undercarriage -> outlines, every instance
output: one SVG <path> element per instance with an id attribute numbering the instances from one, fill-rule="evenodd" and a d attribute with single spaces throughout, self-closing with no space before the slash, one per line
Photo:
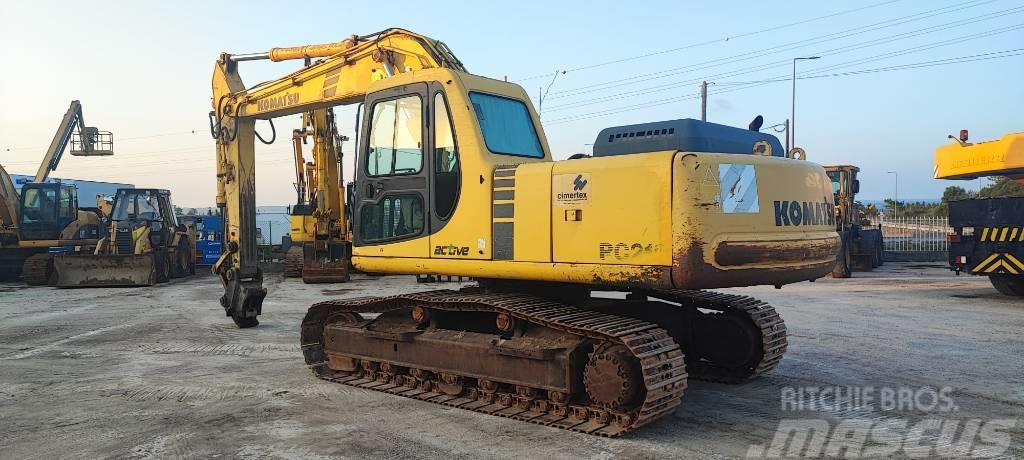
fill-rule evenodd
<path id="1" fill-rule="evenodd" d="M 622 298 L 574 295 L 557 299 L 523 294 L 536 291 L 503 292 L 474 286 L 457 291 L 443 290 L 393 296 L 334 300 L 313 304 L 302 323 L 301 342 L 306 362 L 319 378 L 450 406 L 602 436 L 618 436 L 672 413 L 678 407 L 689 378 L 730 383 L 743 382 L 776 367 L 786 349 L 785 325 L 773 308 L 753 298 L 702 291 L 662 290 L 635 291 Z"/>

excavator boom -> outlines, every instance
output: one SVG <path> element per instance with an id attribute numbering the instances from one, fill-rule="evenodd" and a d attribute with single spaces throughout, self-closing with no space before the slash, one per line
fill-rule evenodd
<path id="1" fill-rule="evenodd" d="M 442 68 L 464 71 L 463 65 L 442 42 L 401 29 L 389 29 L 375 34 L 351 37 L 339 43 L 288 48 L 275 48 L 265 53 L 235 55 L 223 53 L 216 63 L 212 81 L 211 133 L 217 141 L 217 205 L 223 209 L 227 228 L 225 250 L 213 269 L 221 278 L 226 290 L 221 302 L 228 314 L 239 324 L 255 325 L 265 291 L 262 287 L 262 274 L 256 264 L 254 147 L 256 136 L 255 121 L 361 102 L 374 82 L 399 74 L 423 69 Z M 246 88 L 238 72 L 238 62 L 254 60 L 314 59 L 322 59 L 283 77 Z M 339 201 L 335 219 L 343 219 L 342 199 L 340 192 L 331 194 Z M 314 164 L 328 165 L 326 158 L 316 158 Z M 329 153 L 334 149 L 320 148 L 318 152 Z M 319 176 L 319 183 L 329 179 Z"/>

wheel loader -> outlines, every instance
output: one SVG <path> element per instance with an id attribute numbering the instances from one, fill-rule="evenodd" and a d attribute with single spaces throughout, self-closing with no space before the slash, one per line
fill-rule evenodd
<path id="1" fill-rule="evenodd" d="M 158 189 L 130 188 L 118 190 L 115 196 L 110 217 L 109 235 L 99 241 L 93 254 L 59 254 L 54 257 L 55 285 L 62 288 L 132 286 L 149 286 L 165 282 L 170 278 L 189 276 L 195 274 L 195 229 L 178 224 L 170 198 L 170 191 Z"/>
<path id="2" fill-rule="evenodd" d="M 327 300 L 310 306 L 300 328 L 300 342 L 305 362 L 320 379 L 469 410 L 601 436 L 619 436 L 672 414 L 691 379 L 740 384 L 777 367 L 787 347 L 786 326 L 774 307 L 750 297 L 702 290 L 753 285 L 781 286 L 826 276 L 833 269 L 839 248 L 831 184 L 822 166 L 787 156 L 777 138 L 766 133 L 686 119 L 611 127 L 599 132 L 592 157 L 555 162 L 528 94 L 517 84 L 470 74 L 445 43 L 399 28 L 328 44 L 274 49 L 262 54 L 221 54 L 214 67 L 211 130 L 216 143 L 217 202 L 226 220 L 225 251 L 214 267 L 224 287 L 220 307 L 240 327 L 257 327 L 266 291 L 256 259 L 254 146 L 257 122 L 272 124 L 274 118 L 337 105 L 360 104 L 354 192 L 352 264 L 362 272 L 469 276 L 479 283 L 463 289 Z M 238 71 L 246 60 L 308 60 L 311 65 L 247 89 Z"/>
<path id="3" fill-rule="evenodd" d="M 19 193 L 6 170 L 0 165 L 0 280 L 11 281 L 20 278 L 30 285 L 45 285 L 53 279 L 53 252 L 91 252 L 105 232 L 101 221 L 105 214 L 99 208 L 79 207 L 77 190 L 74 185 L 48 181 L 49 174 L 56 169 L 69 145 L 72 156 L 108 156 L 114 154 L 112 133 L 86 126 L 80 101 L 74 100 L 70 104 L 31 182 L 24 184 Z"/>
<path id="4" fill-rule="evenodd" d="M 860 191 L 860 183 L 857 177 L 860 171 L 859 167 L 848 165 L 824 166 L 831 181 L 836 208 L 836 227 L 841 240 L 841 247 L 832 274 L 833 278 L 850 278 L 854 269 L 861 271 L 870 271 L 884 263 L 884 242 L 881 228 L 872 228 L 858 205 L 855 197 Z"/>

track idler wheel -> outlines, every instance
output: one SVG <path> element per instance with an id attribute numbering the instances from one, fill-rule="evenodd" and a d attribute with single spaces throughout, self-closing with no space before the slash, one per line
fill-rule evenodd
<path id="1" fill-rule="evenodd" d="M 643 378 L 639 362 L 628 349 L 620 345 L 609 345 L 605 344 L 600 346 L 591 354 L 588 362 L 583 372 L 583 378 L 587 393 L 592 401 L 604 407 L 614 410 L 627 410 L 635 406 L 642 397 L 643 385 Z"/>

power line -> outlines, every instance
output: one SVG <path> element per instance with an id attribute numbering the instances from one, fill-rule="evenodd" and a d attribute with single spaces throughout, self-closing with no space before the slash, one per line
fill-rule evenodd
<path id="1" fill-rule="evenodd" d="M 797 79 L 827 78 L 914 69 L 974 62 L 1014 57 L 1019 56 L 1024 56 L 1024 48 L 1008 50 L 930 61 L 836 73 L 804 76 L 798 76 Z M 692 94 L 679 97 L 627 106 L 552 120 L 546 123 L 548 125 L 559 124 L 604 116 L 629 111 L 663 105 L 685 100 L 696 99 L 700 94 Z M 731 88 L 712 92 L 712 94 L 722 94 L 772 83 L 791 81 L 786 78 L 774 78 L 774 79 L 745 82 L 717 82 L 724 86 L 735 85 Z"/>
<path id="2" fill-rule="evenodd" d="M 654 72 L 650 72 L 588 85 L 552 92 L 548 99 L 565 98 L 627 85 L 646 82 L 650 80 L 674 76 L 680 71 L 689 71 L 702 70 L 728 64 L 736 63 L 806 47 L 909 23 L 990 3 L 997 0 L 972 0 L 965 2 L 849 29 L 738 54 Z M 928 32 L 943 28 L 957 27 L 971 23 L 966 21 L 988 20 L 993 15 L 1004 15 L 1020 12 L 1024 7 L 1016 7 L 1009 9 L 939 25 L 887 37 L 889 39 L 912 33 Z M 873 40 L 886 40 L 885 37 Z"/>
<path id="3" fill-rule="evenodd" d="M 830 18 L 853 13 L 898 2 L 902 0 L 892 0 L 829 14 L 795 22 L 730 36 L 723 39 L 708 40 L 678 47 L 654 52 L 631 56 L 610 61 L 580 66 L 565 70 L 565 72 L 574 72 L 596 68 L 675 52 L 741 38 L 792 27 Z M 519 82 L 550 76 L 551 72 L 543 73 L 515 80 Z"/>
<path id="4" fill-rule="evenodd" d="M 614 100 L 641 95 L 665 91 L 694 84 L 703 80 L 710 80 L 731 77 L 789 65 L 791 60 L 787 59 L 736 70 L 670 83 L 590 99 L 586 99 L 555 106 L 548 109 L 548 113 Z M 863 58 L 826 67 L 824 69 L 835 68 L 859 64 L 926 50 L 948 45 L 955 44 L 1021 29 L 1024 24 L 1018 24 L 925 44 L 913 47 Z M 943 24 L 944 29 L 936 27 L 928 28 L 927 32 L 914 31 L 908 34 L 899 34 L 895 40 L 882 40 L 878 39 L 829 50 L 813 54 L 821 56 L 831 56 L 845 53 L 885 43 L 913 37 L 972 23 L 980 21 L 959 21 L 948 27 Z M 1024 12 L 1024 7 L 1020 7 L 1018 12 Z"/>

